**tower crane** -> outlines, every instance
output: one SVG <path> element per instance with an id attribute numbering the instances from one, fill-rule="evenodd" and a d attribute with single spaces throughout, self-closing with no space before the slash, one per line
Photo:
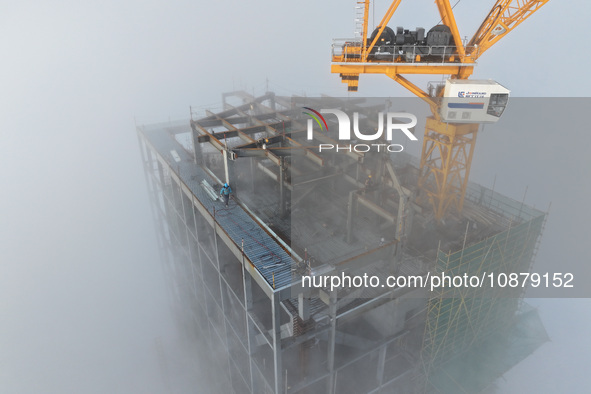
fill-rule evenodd
<path id="1" fill-rule="evenodd" d="M 359 20 L 357 38 L 350 40 L 335 40 L 333 45 L 331 72 L 340 74 L 341 80 L 348 85 L 348 91 L 358 91 L 359 74 L 385 74 L 428 103 L 433 114 L 427 118 L 422 149 L 418 184 L 419 198 L 431 205 L 436 219 L 440 221 L 452 209 L 462 211 L 478 129 L 481 123 L 494 122 L 500 117 L 508 101 L 509 90 L 491 80 L 468 80 L 479 57 L 502 38 L 533 14 L 550 0 L 497 0 L 471 40 L 466 43 L 462 41 L 449 0 L 435 0 L 442 22 L 425 33 L 425 29 L 419 28 L 413 31 L 398 27 L 395 31 L 387 25 L 402 0 L 394 0 L 373 32 L 368 37 L 369 0 L 356 2 L 363 16 Z M 411 74 L 448 75 L 446 83 L 424 91 L 403 76 Z"/>

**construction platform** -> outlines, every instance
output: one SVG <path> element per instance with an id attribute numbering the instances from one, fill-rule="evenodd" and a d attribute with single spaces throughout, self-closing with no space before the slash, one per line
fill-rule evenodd
<path id="1" fill-rule="evenodd" d="M 307 139 L 306 124 L 299 101 L 269 93 L 257 98 L 241 91 L 223 95 L 223 111 L 194 115 L 186 121 L 137 127 L 138 135 L 154 215 L 159 231 L 159 247 L 180 319 L 201 338 L 207 338 L 221 370 L 227 370 L 228 388 L 236 392 L 279 393 L 453 392 L 459 388 L 480 390 L 526 355 L 506 359 L 502 349 L 495 354 L 503 364 L 490 378 L 464 381 L 454 375 L 454 387 L 443 383 L 451 365 L 489 343 L 493 336 L 513 332 L 525 314 L 520 313 L 523 288 L 500 294 L 498 290 L 443 288 L 432 292 L 424 288 L 302 286 L 302 276 L 366 275 L 378 277 L 383 284 L 390 275 L 423 277 L 436 273 L 529 272 L 546 218 L 545 213 L 478 185 L 469 184 L 463 211 L 452 214 L 442 224 L 435 221 L 428 207 L 414 203 L 419 170 L 415 159 L 404 153 L 342 151 L 329 154 L 317 151 L 318 143 L 337 144 L 334 130 Z M 228 208 L 217 198 L 221 186 L 228 179 L 233 191 Z M 331 99 L 332 107 L 363 108 L 361 100 Z M 320 105 L 312 99 L 304 100 L 310 106 Z"/>

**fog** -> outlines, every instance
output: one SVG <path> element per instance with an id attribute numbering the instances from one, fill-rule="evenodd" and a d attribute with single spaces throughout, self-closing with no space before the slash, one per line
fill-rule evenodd
<path id="1" fill-rule="evenodd" d="M 165 1 L 5 2 L 0 15 L 0 180 L 0 393 L 182 393 L 207 391 L 207 363 L 194 357 L 201 349 L 188 347 L 175 325 L 160 264 L 134 125 L 188 118 L 189 106 L 219 108 L 223 92 L 240 89 L 261 95 L 267 87 L 279 94 L 294 94 L 347 96 L 346 87 L 330 70 L 330 47 L 332 38 L 352 36 L 354 2 L 334 1 L 319 2 Z M 477 144 L 471 180 L 490 186 L 496 176 L 496 190 L 518 200 L 528 185 L 527 202 L 543 209 L 553 203 L 538 260 L 543 267 L 555 267 L 561 261 L 588 262 L 588 240 L 590 183 L 586 175 L 591 165 L 586 149 L 591 143 L 583 115 L 577 124 L 558 128 L 556 135 L 539 136 L 527 129 L 506 154 L 484 146 L 507 146 L 503 136 L 485 131 Z M 552 1 L 481 57 L 474 78 L 494 78 L 520 97 L 585 97 L 589 91 L 585 46 L 591 4 L 582 0 Z M 551 340 L 497 383 L 503 393 L 580 392 L 589 386 L 590 300 L 535 300 L 531 302 L 538 307 Z M 429 28 L 440 20 L 432 0 L 403 3 L 390 24 Z M 488 2 L 463 0 L 454 9 L 462 35 L 471 36 L 488 11 Z M 364 96 L 409 96 L 407 92 L 384 76 L 361 76 L 359 92 Z M 388 2 L 377 2 L 374 19 L 380 19 Z M 584 276 L 575 282 L 585 287 L 590 279 Z M 419 87 L 432 78 L 418 78 Z"/>

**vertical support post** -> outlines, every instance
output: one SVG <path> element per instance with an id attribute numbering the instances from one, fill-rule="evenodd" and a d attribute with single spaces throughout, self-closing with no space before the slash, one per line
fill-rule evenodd
<path id="1" fill-rule="evenodd" d="M 172 234 L 174 230 L 176 217 L 172 211 L 172 200 L 173 196 L 172 191 L 172 184 L 169 188 L 166 184 L 164 176 L 164 167 L 159 160 L 156 161 L 160 180 L 160 186 L 162 191 L 164 210 L 165 216 L 167 219 L 165 222 L 168 229 L 168 240 L 164 232 L 163 239 L 171 243 L 173 238 Z"/>
<path id="2" fill-rule="evenodd" d="M 327 366 L 329 374 L 327 384 L 327 394 L 335 394 L 336 386 L 336 377 L 334 369 L 335 359 L 334 357 L 335 353 L 336 329 L 337 321 L 336 315 L 337 309 L 337 294 L 335 289 L 330 292 L 329 303 L 329 312 L 330 326 L 328 338 Z"/>
<path id="3" fill-rule="evenodd" d="M 273 293 L 272 302 L 272 324 L 273 322 L 272 332 L 274 359 L 274 378 L 275 376 L 274 389 L 276 394 L 282 393 L 283 387 L 283 375 L 282 362 L 281 339 L 280 309 L 280 301 L 278 293 Z"/>
<path id="4" fill-rule="evenodd" d="M 213 211 L 214 243 L 216 264 L 218 279 L 218 283 L 217 285 L 220 291 L 220 295 L 224 291 L 222 283 L 222 269 L 219 256 L 218 238 L 217 231 L 217 227 L 216 210 L 214 206 Z M 224 335 L 222 336 L 220 333 L 220 338 L 224 344 L 226 352 L 227 350 L 228 352 L 227 364 L 228 368 L 228 376 L 232 376 L 231 365 L 229 353 L 228 331 L 226 318 L 222 318 L 222 327 L 218 327 Z M 223 316 L 227 316 L 225 308 L 224 298 L 222 295 L 220 298 L 220 304 Z"/>
<path id="5" fill-rule="evenodd" d="M 229 184 L 230 182 L 229 176 L 228 159 L 228 152 L 225 148 L 222 152 L 223 154 L 224 170 L 225 178 L 225 182 Z"/>
<path id="6" fill-rule="evenodd" d="M 165 187 L 166 187 L 164 179 L 164 170 L 162 164 L 161 165 L 160 161 L 156 161 L 157 165 L 158 173 L 160 181 L 163 194 L 164 194 L 166 190 Z M 148 151 L 149 160 L 152 161 L 151 154 L 151 153 L 152 152 Z"/>
<path id="7" fill-rule="evenodd" d="M 309 298 L 305 297 L 303 293 L 299 293 L 298 296 L 298 313 L 303 322 L 309 319 L 310 315 L 310 303 Z"/>
<path id="8" fill-rule="evenodd" d="M 377 374 L 376 378 L 377 378 L 378 387 L 380 390 L 383 383 L 383 380 L 385 364 L 386 353 L 387 349 L 387 344 L 381 347 L 379 351 L 378 359 Z"/>
<path id="9" fill-rule="evenodd" d="M 400 193 L 399 199 L 399 203 L 397 217 L 397 221 L 395 237 L 398 241 L 402 241 L 402 239 L 405 234 L 406 205 L 406 201 L 407 197 Z"/>
<path id="10" fill-rule="evenodd" d="M 246 327 L 247 339 L 247 347 L 249 359 L 248 360 L 249 370 L 250 388 L 252 393 L 260 392 L 260 388 L 256 386 L 254 375 L 253 358 L 253 349 L 257 346 L 253 343 L 255 335 L 252 331 L 253 331 L 252 323 L 249 317 L 249 313 L 252 309 L 253 304 L 252 295 L 252 282 L 250 274 L 245 269 L 244 239 L 243 238 L 241 243 L 242 259 L 242 274 L 244 294 L 244 303 Z"/>
<path id="11" fill-rule="evenodd" d="M 195 129 L 193 127 L 191 131 L 192 137 L 193 148 L 194 156 L 194 163 L 196 164 L 200 164 L 199 161 L 202 155 L 201 150 L 201 145 L 198 140 L 198 135 Z"/>
<path id="12" fill-rule="evenodd" d="M 283 216 L 285 215 L 285 197 L 284 176 L 284 157 L 280 157 L 279 175 L 278 176 L 280 192 L 280 202 L 279 200 L 280 208 L 280 215 Z"/>
<path id="13" fill-rule="evenodd" d="M 254 195 L 256 188 L 255 180 L 256 172 L 255 170 L 256 166 L 256 158 L 252 157 L 250 159 L 251 177 L 250 175 L 251 182 L 252 192 Z"/>
<path id="14" fill-rule="evenodd" d="M 347 228 L 346 241 L 347 243 L 351 243 L 352 236 L 353 220 L 353 215 L 355 200 L 355 191 L 353 191 L 349 193 L 348 209 L 347 218 Z"/>

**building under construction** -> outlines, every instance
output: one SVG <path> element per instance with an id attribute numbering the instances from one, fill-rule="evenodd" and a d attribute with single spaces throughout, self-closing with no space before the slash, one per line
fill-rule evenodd
<path id="1" fill-rule="evenodd" d="M 318 151 L 318 144 L 339 145 L 335 127 L 309 138 L 302 103 L 314 108 L 320 105 L 311 98 L 299 101 L 269 93 L 259 97 L 236 91 L 223 96 L 223 110 L 191 115 L 190 121 L 138 127 L 138 137 L 154 214 L 159 230 L 159 247 L 179 319 L 209 345 L 216 365 L 236 393 L 469 393 L 485 391 L 495 380 L 539 346 L 546 338 L 536 313 L 521 303 L 524 288 L 471 288 L 448 286 L 435 289 L 416 287 L 302 285 L 302 276 L 317 278 L 331 275 L 372 276 L 384 283 L 389 276 L 420 277 L 441 273 L 479 275 L 530 271 L 545 221 L 546 214 L 477 184 L 468 184 L 461 212 L 451 211 L 444 220 L 436 220 L 430 207 L 418 197 L 419 164 L 416 159 L 402 152 Z M 334 108 L 363 109 L 365 114 L 384 110 L 357 99 L 325 99 Z M 220 186 L 227 180 L 234 191 L 228 208 L 219 199 Z"/>

